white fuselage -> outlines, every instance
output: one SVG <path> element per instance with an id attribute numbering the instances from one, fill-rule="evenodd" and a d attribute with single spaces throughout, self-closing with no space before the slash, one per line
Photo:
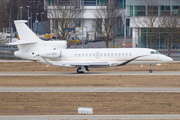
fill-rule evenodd
<path id="1" fill-rule="evenodd" d="M 63 49 L 56 47 L 58 46 L 49 47 L 46 43 L 48 42 L 46 42 L 40 46 L 34 48 L 28 51 L 21 51 L 15 52 L 15 55 L 22 58 L 31 60 L 35 60 L 46 64 L 47 63 L 41 60 L 41 56 L 42 56 L 49 62 L 53 62 L 59 65 L 57 66 L 72 67 L 80 67 L 79 63 L 100 63 L 105 62 L 109 64 L 110 65 L 92 65 L 88 67 L 109 67 L 125 65 L 136 65 L 153 64 L 159 64 L 169 62 L 173 61 L 172 60 L 172 59 L 164 55 L 155 53 L 156 51 L 152 49 L 140 48 L 111 48 L 91 49 L 67 49 L 63 48 Z M 155 54 L 150 54 L 153 50 Z M 122 63 L 129 61 L 131 61 L 125 64 Z M 71 65 L 72 62 L 73 64 L 77 63 L 77 65 Z M 64 64 L 59 64 L 57 63 L 62 63 Z M 133 59 L 132 61 L 129 60 Z"/>
<path id="2" fill-rule="evenodd" d="M 57 66 L 68 67 L 77 67 L 77 73 L 82 73 L 89 70 L 88 68 L 94 67 L 98 68 L 99 67 L 110 67 L 128 65 L 140 65 L 149 64 L 150 66 L 150 73 L 152 72 L 151 67 L 152 64 L 159 64 L 174 61 L 171 58 L 164 55 L 158 53 L 156 50 L 143 48 L 113 48 L 91 49 L 66 49 L 67 45 L 67 41 L 43 41 L 25 24 L 27 21 L 21 20 L 14 21 L 14 22 L 19 35 L 20 40 L 17 41 L 12 43 L 8 43 L 8 45 L 17 45 L 19 49 L 19 51 L 14 52 L 15 56 L 26 59 L 37 61 L 45 64 Z"/>

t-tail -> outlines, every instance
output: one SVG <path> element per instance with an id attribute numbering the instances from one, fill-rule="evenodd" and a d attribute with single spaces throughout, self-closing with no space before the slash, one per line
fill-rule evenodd
<path id="1" fill-rule="evenodd" d="M 65 49 L 67 45 L 67 42 L 65 41 L 44 41 L 39 38 L 25 23 L 28 22 L 25 20 L 18 20 L 14 21 L 16 29 L 18 33 L 19 37 L 20 40 L 16 41 L 18 42 L 8 43 L 8 45 L 17 45 L 19 50 L 20 51 L 17 51 L 13 54 L 16 56 L 24 59 L 33 60 L 44 62 L 45 61 L 41 58 L 54 58 L 52 59 L 59 58 L 61 55 L 61 49 Z"/>

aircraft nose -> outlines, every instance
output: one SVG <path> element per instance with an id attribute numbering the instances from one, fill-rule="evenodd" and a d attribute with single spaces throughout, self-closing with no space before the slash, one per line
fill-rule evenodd
<path id="1" fill-rule="evenodd" d="M 174 60 L 171 58 L 166 56 L 166 61 L 168 62 L 172 62 Z"/>

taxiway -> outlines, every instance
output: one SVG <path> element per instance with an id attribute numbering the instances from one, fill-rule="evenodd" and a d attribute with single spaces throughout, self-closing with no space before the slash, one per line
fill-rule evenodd
<path id="1" fill-rule="evenodd" d="M 31 115 L 15 116 L 0 116 L 0 120 L 2 119 L 5 120 L 19 120 L 23 119 L 34 120 L 51 120 L 68 119 L 107 119 L 105 120 L 110 119 L 180 119 L 180 114 L 163 114 L 161 115 Z"/>
<path id="2" fill-rule="evenodd" d="M 0 72 L 0 76 L 50 76 L 48 75 L 54 76 L 71 75 L 180 75 L 180 71 L 155 71 L 152 73 L 147 72 L 149 71 L 131 71 L 129 72 L 88 72 L 81 74 L 75 73 L 77 72 L 72 73 L 68 72 L 70 73 L 66 72 L 67 73 L 63 72 Z"/>
<path id="3" fill-rule="evenodd" d="M 0 92 L 173 92 L 180 93 L 180 87 L 0 87 Z"/>

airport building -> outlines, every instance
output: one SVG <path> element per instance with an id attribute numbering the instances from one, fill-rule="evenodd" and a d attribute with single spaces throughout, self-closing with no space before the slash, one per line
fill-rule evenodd
<path id="1" fill-rule="evenodd" d="M 161 22 L 164 20 L 168 18 L 172 18 L 177 19 L 177 18 L 180 14 L 180 0 L 115 0 L 119 5 L 119 9 L 124 11 L 124 15 L 123 15 L 121 20 L 119 20 L 119 23 L 123 23 L 118 26 L 118 27 L 115 32 L 115 36 L 124 36 L 125 41 L 126 40 L 126 36 L 131 37 L 132 37 L 133 47 L 139 47 L 148 48 L 152 47 L 155 49 L 163 49 L 167 48 L 167 46 L 164 41 L 164 36 L 166 36 L 166 31 L 165 33 L 164 29 L 166 26 Z M 92 31 L 92 24 L 94 19 L 96 19 L 93 14 L 97 10 L 98 6 L 102 6 L 102 5 L 106 6 L 106 2 L 110 2 L 110 0 L 76 0 L 80 3 L 78 3 L 80 9 L 81 9 L 83 4 L 84 11 L 82 16 L 83 18 L 83 27 L 86 27 L 86 31 Z M 44 2 L 47 7 L 47 12 L 49 7 L 62 5 L 63 6 L 68 6 L 73 3 L 74 0 L 45 0 Z M 50 24 L 53 24 L 53 21 L 56 21 L 56 18 L 47 17 L 50 19 Z M 78 24 L 77 22 L 77 27 L 82 27 L 82 22 L 80 19 Z M 53 28 L 51 27 L 50 29 L 52 33 L 53 32 Z M 101 29 L 103 29 L 101 25 L 96 27 L 101 27 Z M 177 17 L 176 18 L 172 17 L 172 15 Z M 176 25 L 176 28 L 178 28 L 178 25 Z M 152 39 L 156 41 L 154 41 L 150 40 Z"/>
<path id="2" fill-rule="evenodd" d="M 166 46 L 167 41 L 170 41 L 171 37 L 174 36 L 177 36 L 179 29 L 180 25 L 179 27 L 180 4 L 180 0 L 127 0 L 126 3 L 126 14 L 128 19 L 130 19 L 130 27 L 132 30 L 132 35 L 133 47 L 136 47 L 151 48 L 150 41 L 153 42 L 153 48 L 156 49 L 163 49 L 167 48 L 167 44 Z M 174 29 L 174 31 L 170 30 L 175 34 L 171 35 L 173 36 L 168 35 L 168 27 Z M 171 40 L 171 43 L 177 43 L 179 42 L 176 40 Z M 174 46 L 175 48 L 180 47 L 178 46 Z M 171 44 L 171 48 L 173 48 L 172 44 Z M 165 39 L 170 39 L 165 41 Z"/>
<path id="3" fill-rule="evenodd" d="M 93 30 L 92 26 L 94 21 L 97 18 L 94 15 L 94 14 L 98 8 L 98 6 L 106 6 L 107 1 L 108 2 L 111 2 L 111 0 L 77 0 L 75 1 L 79 3 L 76 3 L 77 7 L 79 7 L 80 10 L 83 10 L 83 14 L 81 15 L 81 19 L 78 20 L 80 21 L 77 21 L 76 27 L 85 27 L 87 32 L 92 32 Z M 72 5 L 75 0 L 45 0 L 45 5 L 47 5 L 47 13 L 49 9 L 51 9 L 56 6 L 68 6 Z M 124 21 L 120 20 L 119 21 L 120 23 L 117 28 L 115 32 L 115 35 L 118 36 L 124 36 L 124 26 L 120 24 Z M 125 10 L 126 6 L 126 0 L 115 0 L 116 4 L 118 4 L 120 10 Z M 56 21 L 56 18 L 55 18 L 48 16 L 48 17 L 50 20 L 50 24 L 52 24 Z M 103 27 L 104 26 L 100 25 L 96 27 L 99 27 L 103 32 Z M 52 26 L 51 28 L 50 29 L 53 34 L 53 32 L 54 30 Z M 102 24 L 102 23 L 101 19 L 99 22 Z M 53 25 L 49 25 L 51 26 Z M 129 33 L 128 31 L 127 33 Z"/>

